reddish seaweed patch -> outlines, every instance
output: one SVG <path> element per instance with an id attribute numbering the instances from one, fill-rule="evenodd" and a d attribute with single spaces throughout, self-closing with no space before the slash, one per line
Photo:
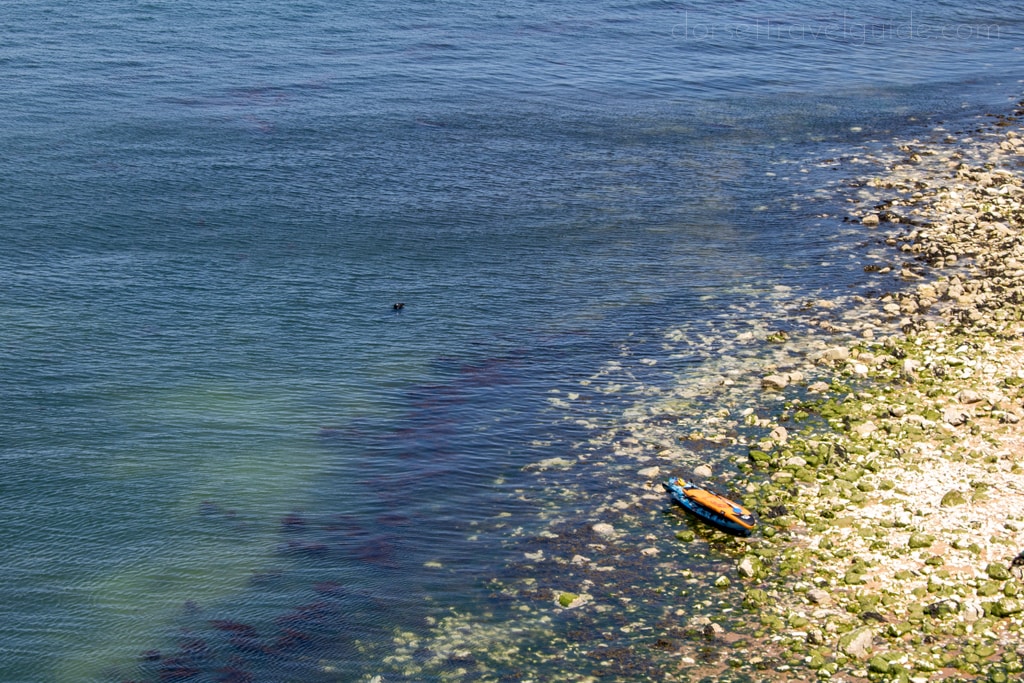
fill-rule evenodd
<path id="1" fill-rule="evenodd" d="M 229 620 L 221 620 L 217 619 L 209 622 L 214 628 L 218 630 L 246 636 L 255 636 L 259 634 L 256 629 L 250 625 L 240 622 Z"/>

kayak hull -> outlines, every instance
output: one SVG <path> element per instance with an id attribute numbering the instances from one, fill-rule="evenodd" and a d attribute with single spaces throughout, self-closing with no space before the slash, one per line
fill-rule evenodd
<path id="1" fill-rule="evenodd" d="M 703 521 L 721 530 L 734 535 L 749 536 L 757 523 L 753 514 L 743 506 L 715 493 L 699 487 L 677 477 L 668 480 L 665 484 L 673 499 L 689 512 Z"/>

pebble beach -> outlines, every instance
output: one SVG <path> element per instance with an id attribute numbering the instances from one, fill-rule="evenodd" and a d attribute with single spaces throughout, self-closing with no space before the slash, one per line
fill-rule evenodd
<path id="1" fill-rule="evenodd" d="M 1024 141 L 1015 118 L 1024 113 L 1024 101 L 1011 113 L 988 115 L 969 130 L 936 128 L 931 138 L 897 141 L 859 157 L 822 160 L 842 173 L 834 189 L 848 206 L 846 214 L 821 217 L 864 235 L 856 256 L 880 280 L 870 295 L 852 294 L 846 299 L 791 302 L 779 328 L 763 324 L 716 343 L 722 370 L 672 390 L 630 383 L 630 351 L 582 384 L 581 393 L 600 379 L 644 397 L 613 425 L 576 419 L 595 434 L 571 455 L 559 455 L 529 466 L 542 486 L 561 486 L 577 512 L 552 514 L 540 536 L 510 540 L 525 547 L 522 561 L 492 582 L 494 599 L 509 612 L 503 625 L 484 630 L 466 614 L 438 621 L 430 640 L 398 632 L 388 664 L 408 676 L 435 675 L 444 680 L 486 680 L 499 670 L 557 670 L 563 680 L 876 681 L 1016 680 L 1024 669 L 1024 463 L 1020 452 L 1024 433 Z M 712 531 L 669 504 L 661 482 L 681 472 L 743 502 L 760 516 L 760 528 L 748 539 Z M 552 398 L 559 407 L 569 407 L 579 394 Z M 696 343 L 668 333 L 664 345 Z M 717 407 L 694 413 L 696 397 Z M 565 486 L 569 472 L 582 484 Z"/>

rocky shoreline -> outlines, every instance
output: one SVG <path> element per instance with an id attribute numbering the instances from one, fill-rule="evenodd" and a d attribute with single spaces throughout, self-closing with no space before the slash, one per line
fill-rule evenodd
<path id="1" fill-rule="evenodd" d="M 995 124 L 973 131 L 970 137 L 945 134 L 939 145 L 905 144 L 887 176 L 865 181 L 851 215 L 893 251 L 868 267 L 914 283 L 861 304 L 860 340 L 808 354 L 808 364 L 763 376 L 763 389 L 784 395 L 783 410 L 766 418 L 750 416 L 766 435 L 749 449 L 756 468 L 772 473 L 765 483 L 747 482 L 748 502 L 769 514 L 764 535 L 779 541 L 752 545 L 736 569 L 747 584 L 746 604 L 760 608 L 761 646 L 787 659 L 787 671 L 764 672 L 763 680 L 788 680 L 788 666 L 814 670 L 820 678 L 839 680 L 1015 680 L 1024 672 L 1024 552 L 1024 305 L 1024 143 L 1012 117 L 996 117 Z"/>
<path id="2" fill-rule="evenodd" d="M 771 321 L 747 319 L 699 340 L 671 330 L 659 343 L 662 354 L 706 353 L 701 377 L 681 376 L 675 387 L 659 387 L 638 378 L 638 369 L 659 364 L 634 346 L 568 394 L 555 392 L 551 405 L 592 437 L 526 468 L 540 491 L 559 491 L 560 501 L 543 503 L 540 532 L 493 526 L 522 558 L 488 581 L 492 606 L 485 618 L 454 612 L 432 622 L 430 637 L 398 632 L 386 664 L 403 680 L 446 680 L 687 681 L 876 681 L 1017 680 L 1024 670 L 1024 231 L 1024 144 L 1015 119 L 1024 115 L 1023 101 L 1010 116 L 994 116 L 965 131 L 936 130 L 932 138 L 820 163 L 848 177 L 836 191 L 847 207 L 846 216 L 824 215 L 826 229 L 857 229 L 867 241 L 855 256 L 878 284 L 870 295 L 794 303 L 778 297 L 790 311 Z M 670 506 L 660 483 L 671 473 L 697 477 L 754 509 L 762 520 L 752 538 L 735 538 L 709 529 Z M 607 420 L 594 413 L 604 396 L 617 397 Z M 536 500 L 528 487 L 517 493 L 522 501 Z M 637 397 L 623 413 L 622 397 Z M 865 178 L 864 168 L 885 169 Z"/>

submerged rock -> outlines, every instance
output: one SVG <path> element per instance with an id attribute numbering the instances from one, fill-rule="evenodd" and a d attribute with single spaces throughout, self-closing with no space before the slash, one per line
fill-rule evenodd
<path id="1" fill-rule="evenodd" d="M 579 599 L 579 595 L 571 592 L 562 592 L 557 596 L 557 601 L 560 606 L 564 608 L 569 608 L 573 603 Z"/>

